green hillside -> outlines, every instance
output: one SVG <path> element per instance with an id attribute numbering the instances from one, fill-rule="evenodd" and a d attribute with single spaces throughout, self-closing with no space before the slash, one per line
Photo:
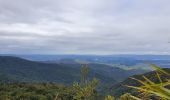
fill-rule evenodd
<path id="1" fill-rule="evenodd" d="M 63 64 L 58 64 L 46 63 L 30 61 L 15 57 L 5 56 L 0 56 L 0 81 L 2 82 L 6 82 L 6 81 L 10 82 L 12 81 L 17 82 L 15 81 L 22 82 L 40 82 L 53 83 L 57 83 L 62 84 L 69 85 L 76 81 L 80 81 L 81 71 L 80 73 L 81 67 L 81 65 L 79 68 L 67 66 Z M 97 71 L 91 70 L 89 74 L 90 79 L 91 78 L 94 77 L 98 78 L 103 86 L 104 87 L 117 82 L 111 77 L 104 75 L 101 73 L 97 73 Z"/>

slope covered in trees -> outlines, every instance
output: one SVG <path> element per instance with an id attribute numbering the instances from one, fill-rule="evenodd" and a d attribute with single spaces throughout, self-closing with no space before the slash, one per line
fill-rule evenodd
<path id="1" fill-rule="evenodd" d="M 17 80 L 23 82 L 54 82 L 58 83 L 71 84 L 75 81 L 79 81 L 80 76 L 81 64 L 76 63 L 74 64 L 67 64 L 61 63 L 63 64 L 50 63 L 46 63 L 31 61 L 15 57 L 7 56 L 0 56 L 0 76 L 3 75 L 14 80 Z M 117 68 L 102 64 L 91 63 L 87 65 L 90 67 L 89 77 L 95 77 L 102 81 L 102 83 L 106 83 L 113 84 L 117 82 L 115 81 L 120 81 L 128 77 L 129 76 L 136 74 L 142 73 L 145 71 L 139 70 L 124 70 L 120 68 Z M 0 79 L 2 80 L 1 76 Z"/>
<path id="2" fill-rule="evenodd" d="M 7 56 L 0 56 L 0 80 L 6 82 L 6 81 L 10 82 L 14 81 L 13 82 L 19 81 L 17 82 L 45 82 L 49 83 L 50 82 L 55 83 L 59 83 L 67 85 L 71 84 L 76 81 L 80 81 L 81 74 L 80 69 L 81 71 L 81 66 L 79 67 L 80 68 L 67 66 L 63 64 L 56 64 L 48 63 L 36 62 L 23 59 L 15 57 Z M 96 73 L 95 71 L 91 70 L 89 75 L 90 79 L 91 77 L 95 77 L 99 79 L 102 83 L 103 85 L 112 84 L 116 82 L 113 78 L 102 74 L 103 73 Z"/>

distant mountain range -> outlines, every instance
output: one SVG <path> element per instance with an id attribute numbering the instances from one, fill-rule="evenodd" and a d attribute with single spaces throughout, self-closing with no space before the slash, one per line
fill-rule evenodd
<path id="1" fill-rule="evenodd" d="M 146 62 L 150 63 L 154 63 L 162 67 L 169 67 L 170 63 L 170 55 L 15 55 L 5 54 L 1 56 L 14 56 L 30 60 L 35 61 L 45 61 L 54 62 L 58 62 L 64 59 L 77 61 L 93 63 L 97 63 L 110 64 L 116 64 L 128 66 L 133 66 L 142 63 L 146 63 Z"/>

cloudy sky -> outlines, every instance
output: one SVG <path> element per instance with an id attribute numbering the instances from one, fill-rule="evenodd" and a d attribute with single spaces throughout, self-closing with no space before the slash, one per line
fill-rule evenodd
<path id="1" fill-rule="evenodd" d="M 21 54 L 170 54 L 170 0 L 0 0 L 0 53 Z"/>

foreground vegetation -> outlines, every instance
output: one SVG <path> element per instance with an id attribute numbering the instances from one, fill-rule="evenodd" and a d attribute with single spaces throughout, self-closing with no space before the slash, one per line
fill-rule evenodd
<path id="1" fill-rule="evenodd" d="M 71 89 L 68 87 L 66 87 L 61 85 L 49 84 L 41 83 L 43 84 L 28 83 L 30 84 L 26 83 L 13 83 L 11 84 L 1 84 L 0 87 L 0 100 L 55 100 L 53 99 L 57 96 L 64 100 L 69 100 L 69 96 L 72 93 Z M 68 95 L 66 94 L 70 94 Z"/>
<path id="2" fill-rule="evenodd" d="M 157 66 L 153 64 L 151 64 L 152 67 L 156 69 L 156 73 L 155 74 L 159 80 L 159 83 L 155 83 L 148 78 L 144 76 L 142 77 L 146 80 L 145 81 L 137 80 L 139 79 L 131 78 L 137 81 L 143 85 L 139 87 L 130 86 L 128 86 L 126 87 L 133 88 L 139 90 L 139 92 L 140 92 L 142 96 L 142 100 L 153 99 L 151 98 L 162 100 L 170 100 L 170 89 L 168 88 L 170 85 L 170 73 L 167 72 L 163 70 Z M 167 76 L 167 77 L 166 81 L 164 78 L 165 81 L 164 82 L 162 78 L 161 80 L 161 75 L 163 75 Z"/>
<path id="3" fill-rule="evenodd" d="M 147 78 L 149 77 L 143 76 L 143 80 L 132 78 L 132 79 L 137 81 L 140 85 L 138 87 L 134 86 L 124 85 L 126 87 L 134 89 L 139 93 L 135 95 L 128 93 L 127 93 L 117 98 L 112 97 L 114 96 L 109 95 L 105 96 L 98 93 L 98 84 L 100 83 L 95 77 L 91 80 L 88 79 L 88 75 L 89 71 L 87 64 L 83 66 L 81 72 L 82 73 L 81 80 L 80 82 L 76 82 L 72 85 L 66 86 L 57 84 L 47 83 L 1 83 L 0 86 L 0 100 L 112 100 L 116 99 L 121 100 L 164 100 L 170 100 L 170 88 L 169 90 L 170 82 L 170 74 L 167 72 L 161 69 L 157 66 L 153 64 L 151 66 L 155 68 L 156 69 L 155 74 L 155 75 L 158 79 L 160 81 L 156 83 L 152 81 L 152 79 Z M 166 78 L 162 79 L 162 75 L 166 76 Z"/>

